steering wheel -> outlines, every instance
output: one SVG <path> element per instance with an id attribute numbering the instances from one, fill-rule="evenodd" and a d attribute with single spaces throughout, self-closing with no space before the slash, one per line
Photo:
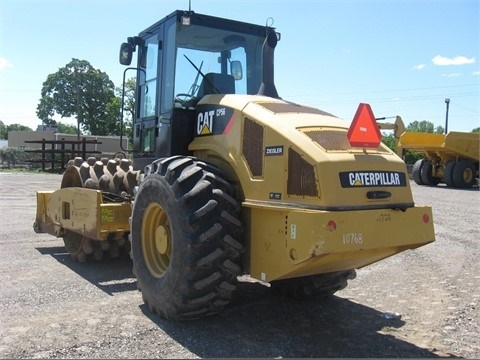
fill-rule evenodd
<path id="1" fill-rule="evenodd" d="M 175 102 L 179 103 L 183 106 L 185 107 L 189 107 L 189 101 L 196 97 L 191 94 L 185 93 L 180 93 L 175 95 Z"/>

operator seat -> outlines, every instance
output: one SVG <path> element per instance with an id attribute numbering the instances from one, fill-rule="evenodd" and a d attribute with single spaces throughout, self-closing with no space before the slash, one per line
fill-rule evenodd
<path id="1" fill-rule="evenodd" d="M 205 95 L 214 94 L 235 94 L 235 80 L 233 76 L 228 74 L 212 73 L 207 73 L 204 77 L 198 91 L 197 98 L 200 99 Z"/>

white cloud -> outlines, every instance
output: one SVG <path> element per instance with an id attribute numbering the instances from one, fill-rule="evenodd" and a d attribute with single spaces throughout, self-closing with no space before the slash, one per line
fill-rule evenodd
<path id="1" fill-rule="evenodd" d="M 14 66 L 10 63 L 9 63 L 7 59 L 2 57 L 0 57 L 0 70 L 2 70 L 8 67 Z"/>
<path id="2" fill-rule="evenodd" d="M 422 70 L 427 66 L 424 64 L 420 64 L 418 65 L 414 65 L 413 68 L 415 70 Z"/>
<path id="3" fill-rule="evenodd" d="M 438 55 L 432 59 L 433 64 L 436 65 L 440 66 L 459 65 L 471 64 L 475 63 L 475 59 L 474 57 L 468 58 L 464 56 L 458 56 L 451 58 L 446 57 Z"/>

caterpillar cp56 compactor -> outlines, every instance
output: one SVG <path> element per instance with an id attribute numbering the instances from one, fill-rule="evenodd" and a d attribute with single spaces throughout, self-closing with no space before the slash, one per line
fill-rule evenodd
<path id="1" fill-rule="evenodd" d="M 136 54 L 137 67 L 126 68 L 135 72 L 137 84 L 133 142 L 133 166 L 128 159 L 73 159 L 63 176 L 61 190 L 37 193 L 38 208 L 35 229 L 62 237 L 73 258 L 79 261 L 130 252 L 139 289 L 150 310 L 168 319 L 193 319 L 217 313 L 230 302 L 240 275 L 248 274 L 282 293 L 296 297 L 330 295 L 345 287 L 357 269 L 408 249 L 413 249 L 435 240 L 431 207 L 415 206 L 404 161 L 380 142 L 380 133 L 369 104 L 360 104 L 352 124 L 323 111 L 281 99 L 274 84 L 274 50 L 281 36 L 271 26 L 261 26 L 183 11 L 178 10 L 121 45 L 120 62 L 127 66 Z"/>

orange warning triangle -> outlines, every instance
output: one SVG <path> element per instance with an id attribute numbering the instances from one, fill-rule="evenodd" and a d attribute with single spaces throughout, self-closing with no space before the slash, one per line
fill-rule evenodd
<path id="1" fill-rule="evenodd" d="M 347 137 L 352 147 L 374 148 L 378 148 L 382 138 L 381 133 L 369 104 L 360 103 L 348 132 Z"/>

